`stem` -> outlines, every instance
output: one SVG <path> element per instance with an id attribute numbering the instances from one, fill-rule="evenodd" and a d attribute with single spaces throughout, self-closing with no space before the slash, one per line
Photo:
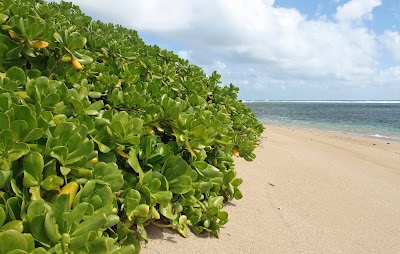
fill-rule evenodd
<path id="1" fill-rule="evenodd" d="M 185 142 L 186 147 L 192 156 L 192 157 L 197 158 L 196 154 L 195 154 L 189 144 L 189 142 L 187 138 Z"/>
<path id="2" fill-rule="evenodd" d="M 158 119 L 150 121 L 143 123 L 144 127 L 146 125 L 154 124 L 152 123 L 162 122 L 167 120 L 167 118 L 160 118 L 162 119 Z"/>
<path id="3" fill-rule="evenodd" d="M 165 228 L 175 228 L 175 226 L 171 224 L 160 224 L 156 222 L 152 222 L 152 224 L 158 227 Z"/>
<path id="4" fill-rule="evenodd" d="M 144 228 L 145 227 L 153 223 L 154 221 L 154 219 L 151 219 L 151 220 L 144 223 L 143 224 Z"/>
<path id="5" fill-rule="evenodd" d="M 47 77 L 51 77 L 50 76 L 53 72 L 57 65 L 59 61 L 60 60 L 57 60 L 52 68 L 49 73 Z"/>

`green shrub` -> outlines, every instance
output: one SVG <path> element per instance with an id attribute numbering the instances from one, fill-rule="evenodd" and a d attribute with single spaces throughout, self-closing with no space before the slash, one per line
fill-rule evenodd
<path id="1" fill-rule="evenodd" d="M 254 157 L 253 152 L 263 127 L 245 105 L 237 99 L 238 89 L 232 85 L 221 87 L 218 73 L 207 76 L 201 69 L 156 46 L 146 46 L 136 32 L 117 25 L 102 23 L 84 15 L 77 6 L 64 2 L 59 4 L 30 0 L 1 0 L 0 5 L 0 245 L 0 253 L 136 253 L 140 251 L 140 241 L 148 240 L 145 226 L 151 224 L 173 228 L 186 237 L 190 228 L 196 233 L 206 231 L 216 235 L 228 220 L 228 214 L 222 210 L 224 200 L 243 197 L 238 188 L 242 180 L 236 177 L 233 153 L 251 161 Z"/>

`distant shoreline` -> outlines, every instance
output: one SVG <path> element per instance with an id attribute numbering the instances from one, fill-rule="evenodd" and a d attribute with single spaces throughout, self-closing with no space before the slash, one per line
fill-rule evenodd
<path id="1" fill-rule="evenodd" d="M 281 123 L 263 123 L 266 130 L 270 127 L 277 128 L 285 128 L 298 129 L 304 131 L 309 131 L 324 134 L 328 134 L 340 136 L 348 138 L 352 138 L 363 139 L 371 141 L 381 141 L 392 142 L 400 144 L 400 137 L 395 136 L 383 135 L 371 132 L 353 131 L 352 132 L 339 129 L 328 128 L 316 127 L 310 126 Z"/>
<path id="2" fill-rule="evenodd" d="M 400 100 L 241 100 L 245 103 L 267 102 L 278 102 L 286 103 L 284 102 L 293 103 L 299 102 L 302 103 L 378 103 L 376 104 L 385 103 L 399 103 L 400 105 Z"/>
<path id="3" fill-rule="evenodd" d="M 342 134 L 342 135 L 391 141 L 400 143 L 400 100 L 398 101 L 260 101 L 246 102 L 256 116 L 258 120 L 264 124 L 270 125 L 291 127 L 314 130 L 320 130 L 325 132 Z"/>

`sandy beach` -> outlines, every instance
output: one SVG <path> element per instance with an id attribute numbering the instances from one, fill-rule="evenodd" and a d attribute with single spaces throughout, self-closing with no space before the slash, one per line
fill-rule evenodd
<path id="1" fill-rule="evenodd" d="M 257 158 L 251 163 L 238 159 L 237 164 L 238 177 L 245 179 L 241 187 L 244 198 L 226 204 L 225 210 L 229 212 L 229 222 L 221 231 L 219 239 L 205 235 L 195 236 L 185 239 L 173 231 L 150 226 L 148 230 L 150 241 L 142 247 L 142 253 L 194 253 L 220 254 L 229 253 L 400 253 L 400 144 L 389 141 L 366 139 L 317 131 L 286 127 L 266 126 L 266 130 L 263 134 L 261 146 L 256 150 Z"/>

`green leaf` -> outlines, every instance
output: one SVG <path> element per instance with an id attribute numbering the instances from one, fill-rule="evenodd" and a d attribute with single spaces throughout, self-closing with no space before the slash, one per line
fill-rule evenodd
<path id="1" fill-rule="evenodd" d="M 170 191 L 159 191 L 153 194 L 152 195 L 157 199 L 157 203 L 164 204 L 169 202 L 172 198 L 172 192 Z"/>
<path id="2" fill-rule="evenodd" d="M 107 223 L 102 227 L 107 228 L 109 228 L 114 226 L 118 223 L 120 222 L 120 217 L 117 215 L 112 215 L 114 214 L 107 216 Z"/>
<path id="3" fill-rule="evenodd" d="M 22 233 L 24 228 L 23 223 L 21 220 L 15 220 L 11 221 L 2 226 L 1 230 L 4 231 L 10 230 L 14 230 L 20 233 Z"/>
<path id="4" fill-rule="evenodd" d="M 39 185 L 39 180 L 36 180 L 34 176 L 33 176 L 27 172 L 26 171 L 24 172 L 23 185 L 26 189 L 27 188 L 33 187 Z"/>
<path id="5" fill-rule="evenodd" d="M 23 45 L 22 45 L 9 49 L 6 56 L 7 59 L 12 59 L 16 62 L 22 64 L 20 63 L 25 63 L 25 61 L 21 59 L 18 59 L 18 58 L 20 54 L 23 49 Z"/>
<path id="6" fill-rule="evenodd" d="M 26 136 L 26 132 L 28 131 L 28 125 L 26 121 L 22 120 L 16 120 L 12 122 L 10 127 L 14 132 L 17 140 L 21 140 L 22 138 Z"/>
<path id="7" fill-rule="evenodd" d="M 189 169 L 189 167 L 185 160 L 181 159 L 183 158 L 179 156 L 173 156 L 168 158 L 165 162 L 163 166 L 163 170 L 162 171 L 167 180 L 172 180 L 187 173 Z"/>
<path id="8" fill-rule="evenodd" d="M 69 35 L 68 35 L 66 39 L 67 39 L 66 43 L 68 48 L 71 50 L 76 50 L 81 49 L 85 46 L 87 41 L 85 37 L 81 36 L 78 32 L 74 32 Z"/>
<path id="9" fill-rule="evenodd" d="M 3 169 L 4 170 L 0 170 L 0 189 L 4 187 L 7 181 L 11 178 L 12 174 L 12 172 L 8 170 L 7 171 Z"/>
<path id="10" fill-rule="evenodd" d="M 8 48 L 5 44 L 1 43 L 0 44 L 0 62 L 2 62 L 6 61 L 7 57 L 6 57 L 8 52 Z"/>
<path id="11" fill-rule="evenodd" d="M 173 204 L 170 202 L 166 204 L 160 204 L 159 209 L 160 214 L 161 214 L 167 218 L 171 220 L 175 220 L 177 218 L 177 214 L 175 213 L 174 212 Z"/>
<path id="12" fill-rule="evenodd" d="M 72 132 L 74 128 L 74 125 L 71 123 L 67 122 L 63 122 L 59 124 L 58 124 L 54 130 L 53 135 L 54 138 L 58 138 L 58 142 L 60 142 L 56 145 L 64 145 L 69 139 L 72 135 Z"/>
<path id="13" fill-rule="evenodd" d="M 60 225 L 60 230 L 61 232 L 65 232 L 64 223 L 63 223 L 65 219 L 64 216 L 64 214 L 70 211 L 70 206 L 71 208 L 69 201 L 70 194 L 60 194 L 55 200 L 53 204 L 53 208 L 54 216 L 55 219 L 57 224 Z"/>
<path id="14" fill-rule="evenodd" d="M 97 102 L 93 103 L 88 107 L 84 110 L 86 114 L 91 115 L 98 115 L 100 110 L 104 107 L 104 103 L 101 99 L 100 101 L 95 101 Z"/>
<path id="15" fill-rule="evenodd" d="M 0 228 L 2 227 L 5 222 L 6 218 L 6 214 L 3 208 L 3 207 L 0 206 Z"/>
<path id="16" fill-rule="evenodd" d="M 105 237 L 97 237 L 92 241 L 88 242 L 87 246 L 89 251 L 89 253 L 111 253 L 114 246 L 115 240 L 111 238 Z"/>
<path id="17" fill-rule="evenodd" d="M 79 193 L 81 194 L 81 198 L 83 198 L 90 197 L 94 191 L 96 187 L 97 183 L 96 180 L 89 180 L 84 186 L 80 192 Z M 76 204 L 74 200 L 74 202 L 74 207 Z"/>
<path id="18" fill-rule="evenodd" d="M 139 178 L 140 178 L 139 182 L 141 186 L 141 184 L 143 180 L 144 174 L 142 169 L 140 165 L 137 156 L 136 151 L 137 150 L 133 149 L 129 152 L 128 162 L 129 164 L 135 172 L 139 174 Z"/>
<path id="19" fill-rule="evenodd" d="M 52 211 L 51 210 L 46 214 L 44 222 L 44 226 L 46 234 L 50 241 L 54 244 L 58 243 L 61 239 L 62 236 L 61 235 L 59 231 L 59 227 L 58 224 L 57 224 Z"/>
<path id="20" fill-rule="evenodd" d="M 7 70 L 6 77 L 10 78 L 13 81 L 17 82 L 21 84 L 25 84 L 26 82 L 26 77 L 25 73 L 22 69 L 15 66 L 14 66 Z"/>
<path id="21" fill-rule="evenodd" d="M 1 254 L 5 254 L 9 253 L 14 250 L 17 250 L 28 251 L 29 244 L 26 239 L 21 233 L 14 230 L 7 230 L 3 232 L 0 232 L 0 244 L 1 248 L 0 252 Z"/>
<path id="22" fill-rule="evenodd" d="M 147 231 L 145 229 L 142 223 L 137 223 L 137 228 L 138 232 L 143 239 L 147 241 L 148 239 Z"/>
<path id="23" fill-rule="evenodd" d="M 176 194 L 183 194 L 188 192 L 191 188 L 192 181 L 190 177 L 188 176 L 180 176 L 169 181 L 169 185 L 170 191 Z"/>
<path id="24" fill-rule="evenodd" d="M 222 177 L 223 175 L 219 170 L 219 169 L 203 161 L 196 161 L 192 162 L 192 164 L 203 176 L 208 177 Z"/>
<path id="25" fill-rule="evenodd" d="M 77 56 L 78 61 L 82 64 L 85 65 L 91 64 L 93 62 L 93 58 L 90 58 L 92 57 L 85 55 L 77 53 L 79 52 L 74 52 L 74 55 Z"/>
<path id="26" fill-rule="evenodd" d="M 27 214 L 29 219 L 32 219 L 37 216 L 42 215 L 45 211 L 45 202 L 42 198 L 41 200 L 36 200 L 31 202 L 33 203 L 30 203 L 27 209 Z"/>
<path id="27" fill-rule="evenodd" d="M 83 105 L 80 101 L 71 98 L 70 101 L 70 102 L 73 106 L 74 110 L 77 115 L 85 115 L 85 111 Z"/>
<path id="28" fill-rule="evenodd" d="M 44 133 L 42 129 L 37 128 L 32 130 L 26 135 L 26 136 L 23 140 L 23 142 L 31 142 L 39 139 L 42 138 Z"/>
<path id="29" fill-rule="evenodd" d="M 2 13 L 0 13 L 0 25 L 4 24 L 7 20 L 8 20 L 9 16 Z"/>
<path id="30" fill-rule="evenodd" d="M 71 168 L 60 166 L 60 171 L 63 176 L 64 176 L 68 175 L 71 171 Z"/>
<path id="31" fill-rule="evenodd" d="M 125 137 L 126 133 L 125 129 L 122 123 L 120 122 L 113 122 L 111 125 L 111 129 L 118 135 L 121 137 Z"/>
<path id="32" fill-rule="evenodd" d="M 189 133 L 194 136 L 200 138 L 198 137 L 203 137 L 205 133 L 206 129 L 206 127 L 202 125 L 198 125 L 200 126 L 196 126 L 195 128 L 191 129 Z"/>
<path id="33" fill-rule="evenodd" d="M 2 131 L 10 128 L 10 121 L 9 117 L 5 114 L 4 113 L 0 113 L 0 131 Z"/>
<path id="34" fill-rule="evenodd" d="M 30 147 L 27 144 L 23 143 L 17 143 L 8 151 L 7 160 L 10 162 L 18 160 L 20 158 L 26 154 L 30 151 Z"/>
<path id="35" fill-rule="evenodd" d="M 44 167 L 44 161 L 42 155 L 38 152 L 31 152 L 23 158 L 23 165 L 24 171 L 28 173 L 30 175 L 38 182 L 39 182 L 43 179 L 43 175 L 42 175 Z"/>
<path id="36" fill-rule="evenodd" d="M 91 238 L 93 233 L 95 236 L 95 232 L 94 231 L 90 231 L 90 232 L 73 237 L 72 236 L 70 240 L 70 244 L 69 248 L 73 250 L 75 250 L 81 248 L 86 245 L 89 241 L 89 238 Z"/>
<path id="37" fill-rule="evenodd" d="M 94 145 L 92 140 L 88 140 L 80 144 L 78 148 L 74 151 L 69 154 L 68 157 L 71 158 L 83 156 L 87 156 L 88 158 L 89 154 L 91 154 L 94 149 Z"/>
<path id="38" fill-rule="evenodd" d="M 63 40 L 60 34 L 56 32 L 53 34 L 54 39 L 58 42 L 61 43 L 63 43 Z"/>
<path id="39" fill-rule="evenodd" d="M 89 206 L 89 203 L 83 202 L 74 207 L 72 211 L 68 214 L 66 219 L 70 225 L 71 227 L 73 223 L 76 222 L 80 221 L 85 214 Z"/>
<path id="40" fill-rule="evenodd" d="M 78 226 L 72 234 L 71 236 L 74 237 L 80 235 L 89 233 L 91 231 L 96 231 L 100 229 L 103 225 L 107 223 L 107 217 L 103 214 L 97 214 L 99 215 L 94 215 L 92 216 L 88 219 L 79 224 Z"/>
<path id="41" fill-rule="evenodd" d="M 242 198 L 243 196 L 242 192 L 238 189 L 236 187 L 234 193 L 234 198 L 238 200 Z"/>
<path id="42" fill-rule="evenodd" d="M 140 132 L 141 131 L 143 127 L 143 123 L 141 119 L 137 118 L 134 118 L 129 121 L 129 123 L 130 129 L 132 133 L 136 133 L 135 134 Z"/>
<path id="43" fill-rule="evenodd" d="M 12 149 L 16 141 L 14 132 L 8 129 L 7 129 L 0 132 L 0 149 L 4 151 L 6 151 Z"/>
<path id="44" fill-rule="evenodd" d="M 64 165 L 66 164 L 66 160 L 68 155 L 68 151 L 67 147 L 63 146 L 55 146 L 57 147 L 53 147 L 51 153 L 50 151 L 50 156 L 57 159 L 62 165 Z"/>
<path id="45" fill-rule="evenodd" d="M 200 182 L 199 185 L 200 188 L 199 189 L 201 193 L 205 193 L 209 191 L 213 186 L 213 183 L 211 182 Z"/>
<path id="46" fill-rule="evenodd" d="M 110 186 L 113 192 L 119 191 L 122 187 L 124 183 L 123 175 L 122 174 L 121 170 L 118 169 L 118 165 L 115 163 L 109 163 L 107 164 L 103 162 L 101 162 L 96 164 L 94 168 L 94 172 L 93 173 L 95 178 L 107 182 Z"/>
<path id="47" fill-rule="evenodd" d="M 125 246 L 124 246 L 117 250 L 111 253 L 115 254 L 113 253 L 118 254 L 116 253 L 121 254 L 126 254 L 137 253 L 135 246 L 133 244 Z"/>
<path id="48" fill-rule="evenodd" d="M 58 94 L 52 93 L 50 94 L 48 94 L 42 101 L 42 106 L 44 107 L 48 106 L 52 106 L 58 103 L 59 101 L 60 103 L 60 96 Z"/>
<path id="49" fill-rule="evenodd" d="M 238 178 L 236 178 L 232 180 L 231 184 L 235 187 L 238 187 L 241 183 L 242 185 L 243 179 L 239 178 Z"/>
<path id="50" fill-rule="evenodd" d="M 36 240 L 42 244 L 47 247 L 50 247 L 50 241 L 48 237 L 47 236 L 46 231 L 44 225 L 46 215 L 44 214 L 40 214 L 42 215 L 35 216 L 32 220 L 30 224 L 31 224 L 31 233 L 35 239 Z"/>
<path id="51" fill-rule="evenodd" d="M 141 204 L 139 205 L 134 209 L 133 214 L 135 217 L 142 217 L 146 218 L 148 216 L 149 212 L 149 206 L 146 204 Z"/>
<path id="52" fill-rule="evenodd" d="M 50 175 L 52 176 L 49 176 L 42 181 L 40 185 L 42 188 L 48 191 L 57 190 L 59 190 L 62 185 L 64 184 L 64 180 L 62 177 L 54 175 Z"/>

